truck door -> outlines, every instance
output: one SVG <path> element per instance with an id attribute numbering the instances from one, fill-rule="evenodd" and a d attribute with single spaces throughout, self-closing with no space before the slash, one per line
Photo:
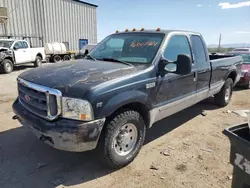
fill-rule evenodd
<path id="1" fill-rule="evenodd" d="M 156 104 L 159 108 L 159 112 L 156 119 L 162 119 L 163 116 L 167 116 L 179 111 L 193 104 L 195 99 L 196 93 L 196 80 L 193 78 L 196 73 L 196 67 L 194 63 L 191 73 L 187 75 L 180 75 L 173 73 L 168 73 L 158 81 L 158 91 L 156 97 Z M 163 54 L 164 58 L 170 61 L 177 61 L 178 54 L 184 54 L 189 55 L 192 59 L 192 55 L 189 40 L 187 36 L 183 34 L 184 35 L 175 35 L 170 38 Z M 172 69 L 169 66 L 168 69 Z"/>
<path id="2" fill-rule="evenodd" d="M 197 65 L 198 70 L 197 73 L 196 77 L 197 83 L 197 101 L 199 101 L 204 99 L 207 97 L 209 90 L 209 86 L 211 73 L 211 69 L 210 62 L 207 55 L 206 54 L 204 43 L 200 36 L 198 35 L 191 35 L 191 41 L 193 53 L 194 61 Z"/>
<path id="3" fill-rule="evenodd" d="M 15 57 L 15 61 L 17 64 L 24 63 L 30 62 L 29 61 L 31 57 L 30 58 L 30 53 L 26 50 L 28 49 L 23 46 L 23 42 L 22 41 L 19 41 L 15 42 L 15 43 L 13 47 Z"/>

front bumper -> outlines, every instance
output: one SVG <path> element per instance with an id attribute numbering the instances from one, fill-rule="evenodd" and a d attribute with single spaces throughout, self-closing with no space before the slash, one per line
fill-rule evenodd
<path id="1" fill-rule="evenodd" d="M 88 151 L 96 148 L 101 132 L 105 122 L 105 118 L 89 122 L 85 122 L 73 120 L 64 119 L 60 118 L 54 121 L 48 121 L 37 116 L 31 113 L 22 106 L 18 100 L 16 100 L 13 105 L 13 110 L 17 117 L 17 118 L 21 124 L 31 129 L 32 131 L 39 139 L 53 147 L 62 150 L 76 152 Z"/>

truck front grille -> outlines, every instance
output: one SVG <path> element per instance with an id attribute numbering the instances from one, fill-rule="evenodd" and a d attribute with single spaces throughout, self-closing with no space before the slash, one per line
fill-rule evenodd
<path id="1" fill-rule="evenodd" d="M 18 84 L 19 100 L 22 105 L 29 111 L 34 114 L 38 116 L 49 120 L 53 120 L 58 117 L 61 113 L 61 99 L 62 95 L 60 91 L 55 89 L 53 89 L 43 86 L 26 81 L 22 79 L 18 78 Z"/>

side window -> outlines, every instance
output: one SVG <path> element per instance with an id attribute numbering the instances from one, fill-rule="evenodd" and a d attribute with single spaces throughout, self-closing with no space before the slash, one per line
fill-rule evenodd
<path id="1" fill-rule="evenodd" d="M 23 42 L 16 42 L 14 46 L 16 49 L 20 49 L 23 48 L 22 43 Z"/>
<path id="2" fill-rule="evenodd" d="M 174 35 L 169 41 L 164 53 L 164 56 L 167 60 L 172 61 L 177 61 L 177 58 L 179 54 L 185 54 L 190 56 L 191 57 L 192 57 L 190 47 L 189 42 L 187 37 L 183 35 Z"/>
<path id="3" fill-rule="evenodd" d="M 195 59 L 198 63 L 198 65 L 202 65 L 201 66 L 207 63 L 207 59 L 204 47 L 204 45 L 200 37 L 196 35 L 192 35 L 191 38 L 192 45 L 194 53 Z"/>
<path id="4" fill-rule="evenodd" d="M 28 48 L 27 42 L 22 42 L 22 47 L 24 48 Z"/>

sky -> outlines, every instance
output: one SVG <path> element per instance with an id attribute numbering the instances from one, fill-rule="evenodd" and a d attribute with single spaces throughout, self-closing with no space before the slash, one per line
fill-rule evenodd
<path id="1" fill-rule="evenodd" d="M 218 44 L 220 32 L 222 36 L 222 44 L 241 43 L 250 43 L 250 1 L 244 0 L 111 0 L 107 1 L 99 0 L 88 0 L 87 2 L 96 4 L 98 5 L 97 12 L 98 38 L 98 42 L 108 35 L 118 30 L 132 29 L 135 28 L 155 29 L 159 27 L 163 29 L 170 29 L 187 30 L 199 32 L 203 35 L 208 45 L 209 44 Z"/>

